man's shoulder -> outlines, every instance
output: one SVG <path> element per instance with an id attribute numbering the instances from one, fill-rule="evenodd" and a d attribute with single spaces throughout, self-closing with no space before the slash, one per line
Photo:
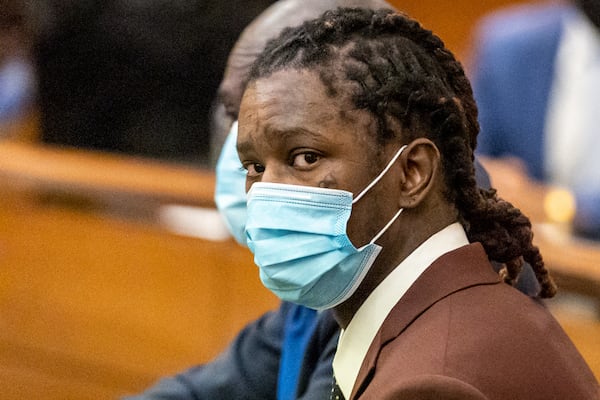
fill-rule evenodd
<path id="1" fill-rule="evenodd" d="M 478 285 L 455 292 L 440 300 L 416 318 L 398 336 L 380 346 L 374 382 L 381 383 L 395 376 L 397 380 L 422 375 L 441 375 L 461 379 L 494 399 L 496 388 L 504 385 L 503 381 L 511 382 L 509 391 L 524 397 L 530 394 L 525 388 L 542 385 L 549 375 L 562 377 L 563 381 L 544 384 L 550 388 L 545 393 L 557 392 L 565 395 L 566 387 L 578 393 L 586 393 L 593 389 L 595 380 L 592 373 L 566 334 L 541 301 L 524 295 L 506 283 L 491 285 Z"/>
<path id="2" fill-rule="evenodd" d="M 593 375 L 565 333 L 543 304 L 502 283 L 494 285 L 477 285 L 451 294 L 433 305 L 420 315 L 397 336 L 381 346 L 374 381 L 382 384 L 392 375 L 401 380 L 416 376 L 432 374 L 458 378 L 495 399 L 497 388 L 511 381 L 509 390 L 524 398 L 530 394 L 524 388 L 537 386 L 546 381 L 548 376 L 562 376 L 563 383 L 549 383 L 547 394 L 557 390 L 564 395 L 567 387 L 578 393 L 585 393 L 595 386 Z"/>

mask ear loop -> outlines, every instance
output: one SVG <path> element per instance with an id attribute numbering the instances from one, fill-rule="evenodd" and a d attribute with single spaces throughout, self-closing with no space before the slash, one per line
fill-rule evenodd
<path id="1" fill-rule="evenodd" d="M 359 201 L 373 186 L 377 184 L 397 160 L 407 145 L 403 145 L 398 151 L 381 173 L 352 201 L 352 205 L 353 204 Z M 380 231 L 370 242 L 371 245 L 376 242 L 399 217 L 403 210 L 402 207 L 385 226 Z"/>
<path id="2" fill-rule="evenodd" d="M 408 145 L 403 145 L 398 151 L 380 174 L 362 191 L 357 195 L 355 199 L 353 199 L 352 204 L 354 204 L 360 200 L 369 190 L 379 182 L 396 161 L 407 146 Z"/>
<path id="3" fill-rule="evenodd" d="M 405 208 L 402 208 L 398 210 L 398 211 L 394 216 L 384 227 L 370 242 L 369 244 L 372 244 L 376 242 L 387 230 L 398 218 L 404 209 Z"/>

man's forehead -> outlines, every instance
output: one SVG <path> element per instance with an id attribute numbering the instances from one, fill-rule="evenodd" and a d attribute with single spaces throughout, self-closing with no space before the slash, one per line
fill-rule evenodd
<path id="1" fill-rule="evenodd" d="M 265 112 L 264 116 L 270 118 L 281 115 L 291 119 L 306 118 L 320 120 L 332 119 L 342 109 L 339 99 L 329 97 L 323 84 L 315 71 L 287 69 L 275 72 L 268 76 L 250 82 L 244 95 L 242 104 L 250 102 L 253 107 Z"/>
<path id="2" fill-rule="evenodd" d="M 244 96 L 240 117 L 240 133 L 243 135 L 260 133 L 283 137 L 287 134 L 294 135 L 305 135 L 314 139 L 320 138 L 335 141 L 335 136 L 342 131 L 354 136 L 355 140 L 370 142 L 375 142 L 376 131 L 374 118 L 369 111 L 357 109 L 348 102 L 344 102 L 328 96 L 324 87 L 317 73 L 307 74 L 298 71 L 290 72 L 280 71 L 280 73 L 251 82 L 248 87 Z"/>

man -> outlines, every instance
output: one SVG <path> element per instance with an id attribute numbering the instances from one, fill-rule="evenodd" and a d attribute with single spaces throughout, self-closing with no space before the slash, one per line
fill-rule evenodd
<path id="1" fill-rule="evenodd" d="M 503 283 L 517 279 L 524 260 L 531 265 L 541 286 L 540 297 L 551 297 L 556 290 L 533 243 L 529 220 L 492 190 L 482 190 L 476 184 L 473 156 L 478 130 L 476 105 L 463 69 L 439 39 L 410 18 L 389 10 L 341 9 L 285 32 L 269 43 L 253 67 L 241 103 L 237 144 L 240 160 L 247 171 L 248 215 L 245 231 L 264 285 L 284 300 L 316 309 L 330 310 L 343 330 L 333 365 L 338 385 L 333 398 L 364 399 L 502 399 L 597 398 L 599 384 L 560 326 L 540 304 Z M 505 264 L 501 280 L 488 260 Z"/>
<path id="2" fill-rule="evenodd" d="M 573 194 L 576 204 L 574 225 L 576 232 L 600 240 L 600 159 L 596 154 L 600 141 L 597 119 L 600 107 L 596 94 L 600 91 L 600 0 L 574 0 L 567 2 L 516 6 L 493 14 L 482 21 L 477 32 L 477 47 L 474 63 L 474 91 L 479 108 L 482 130 L 477 151 L 481 154 L 501 161 L 517 157 L 523 164 L 525 169 L 507 168 L 511 173 L 507 179 L 514 182 L 524 178 L 567 189 Z"/>
<path id="3" fill-rule="evenodd" d="M 311 309 L 284 301 L 278 310 L 267 314 L 247 326 L 217 359 L 205 365 L 196 366 L 171 377 L 165 378 L 143 393 L 130 399 L 150 400 L 221 399 L 237 399 L 277 400 L 294 399 L 315 400 L 327 398 L 330 391 L 332 371 L 331 365 L 337 342 L 339 329 L 329 311 L 318 314 Z M 303 21 L 316 17 L 325 11 L 339 6 L 392 7 L 382 0 L 280 0 L 265 11 L 244 30 L 229 56 L 223 82 L 220 86 L 216 110 L 213 137 L 219 138 L 214 143 L 222 143 L 237 118 L 249 68 L 263 49 L 267 40 L 274 37 L 286 27 L 298 25 Z M 222 150 L 217 168 L 216 203 L 225 218 L 231 232 L 241 244 L 245 245 L 245 173 L 240 174 L 240 163 L 235 148 L 236 130 Z"/>

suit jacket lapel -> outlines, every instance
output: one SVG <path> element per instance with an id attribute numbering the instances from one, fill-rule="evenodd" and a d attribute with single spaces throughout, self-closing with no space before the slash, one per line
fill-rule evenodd
<path id="1" fill-rule="evenodd" d="M 423 273 L 394 307 L 386 318 L 382 326 L 371 344 L 360 370 L 351 395 L 352 400 L 362 392 L 370 380 L 381 348 L 388 342 L 394 339 L 425 311 L 435 303 L 453 293 L 475 285 L 496 284 L 501 280 L 489 262 L 481 244 L 475 243 L 460 248 L 444 255 L 438 259 Z"/>

